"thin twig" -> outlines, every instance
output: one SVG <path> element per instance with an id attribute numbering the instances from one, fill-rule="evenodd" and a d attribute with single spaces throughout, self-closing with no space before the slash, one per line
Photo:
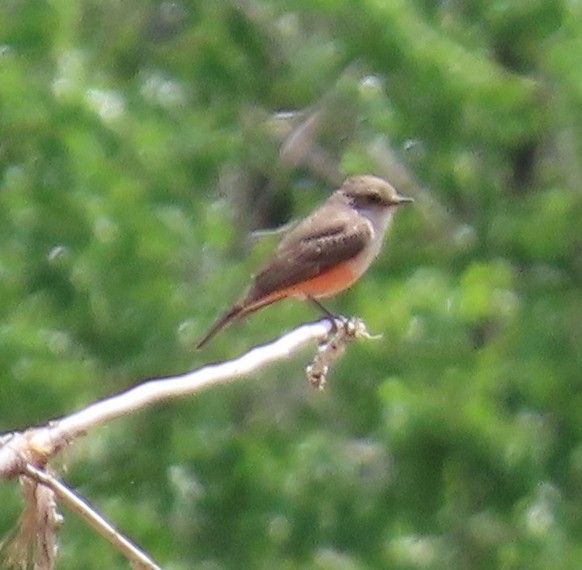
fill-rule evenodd
<path id="1" fill-rule="evenodd" d="M 39 483 L 47 487 L 55 494 L 58 499 L 81 518 L 99 534 L 109 542 L 118 550 L 137 568 L 141 570 L 163 570 L 138 547 L 116 529 L 100 514 L 85 501 L 55 477 L 42 470 L 28 464 L 25 468 L 25 474 Z"/>

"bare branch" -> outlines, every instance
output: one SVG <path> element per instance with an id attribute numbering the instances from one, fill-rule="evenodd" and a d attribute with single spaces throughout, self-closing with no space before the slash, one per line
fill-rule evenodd
<path id="1" fill-rule="evenodd" d="M 206 388 L 242 378 L 271 362 L 285 358 L 309 342 L 319 341 L 319 349 L 312 364 L 306 368 L 312 386 L 323 389 L 330 366 L 342 355 L 347 345 L 358 337 L 371 338 L 361 320 L 338 317 L 333 320 L 327 319 L 300 327 L 272 343 L 254 349 L 237 359 L 228 362 L 207 366 L 199 370 L 178 376 L 152 380 L 41 427 L 33 428 L 21 433 L 13 433 L 0 436 L 0 480 L 19 476 L 26 507 L 20 519 L 17 536 L 6 547 L 8 563 L 21 568 L 28 568 L 28 560 L 33 559 L 36 568 L 50 570 L 54 568 L 57 552 L 56 536 L 62 520 L 57 510 L 56 498 L 60 500 L 129 559 L 134 567 L 143 570 L 161 570 L 149 557 L 64 484 L 48 473 L 45 468 L 49 460 L 78 437 L 99 425 L 165 400 L 195 393 Z"/>
<path id="2" fill-rule="evenodd" d="M 151 380 L 127 391 L 96 403 L 80 411 L 51 422 L 46 426 L 0 437 L 0 479 L 12 478 L 24 473 L 26 463 L 43 467 L 47 461 L 76 438 L 89 430 L 116 418 L 129 414 L 165 400 L 195 393 L 209 387 L 239 379 L 270 363 L 287 357 L 309 342 L 322 340 L 335 328 L 328 319 L 303 326 L 285 335 L 272 343 L 255 348 L 237 359 L 213 365 L 179 376 Z"/>

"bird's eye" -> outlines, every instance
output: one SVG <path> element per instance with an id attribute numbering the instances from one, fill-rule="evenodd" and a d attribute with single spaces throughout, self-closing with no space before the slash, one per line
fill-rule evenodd
<path id="1" fill-rule="evenodd" d="M 375 193 L 373 193 L 369 195 L 368 198 L 369 203 L 373 204 L 378 205 L 382 203 L 382 199 L 380 195 Z"/>

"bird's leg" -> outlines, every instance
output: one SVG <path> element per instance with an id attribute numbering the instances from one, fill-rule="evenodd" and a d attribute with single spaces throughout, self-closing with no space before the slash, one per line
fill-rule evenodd
<path id="1" fill-rule="evenodd" d="M 336 320 L 336 315 L 335 315 L 329 311 L 326 307 L 314 298 L 312 297 L 308 297 L 309 302 L 326 316 L 332 320 Z"/>
<path id="2" fill-rule="evenodd" d="M 340 327 L 344 327 L 347 321 L 345 317 L 340 316 L 336 315 L 331 312 L 321 303 L 312 297 L 308 297 L 309 302 L 326 316 L 330 321 L 332 327 L 330 333 L 332 335 L 336 335 L 339 331 Z"/>

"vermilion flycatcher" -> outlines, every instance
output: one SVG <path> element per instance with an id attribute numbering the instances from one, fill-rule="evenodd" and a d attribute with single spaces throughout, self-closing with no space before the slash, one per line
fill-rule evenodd
<path id="1" fill-rule="evenodd" d="M 274 255 L 254 278 L 252 285 L 244 297 L 222 316 L 216 322 L 198 344 L 197 348 L 204 346 L 213 336 L 230 323 L 277 301 L 289 297 L 311 301 L 324 310 L 316 299 L 332 296 L 346 289 L 362 276 L 379 253 L 386 232 L 398 207 L 413 202 L 411 198 L 400 195 L 389 183 L 380 178 L 368 175 L 349 177 L 339 189 L 328 198 L 323 205 L 289 231 L 282 239 Z"/>

